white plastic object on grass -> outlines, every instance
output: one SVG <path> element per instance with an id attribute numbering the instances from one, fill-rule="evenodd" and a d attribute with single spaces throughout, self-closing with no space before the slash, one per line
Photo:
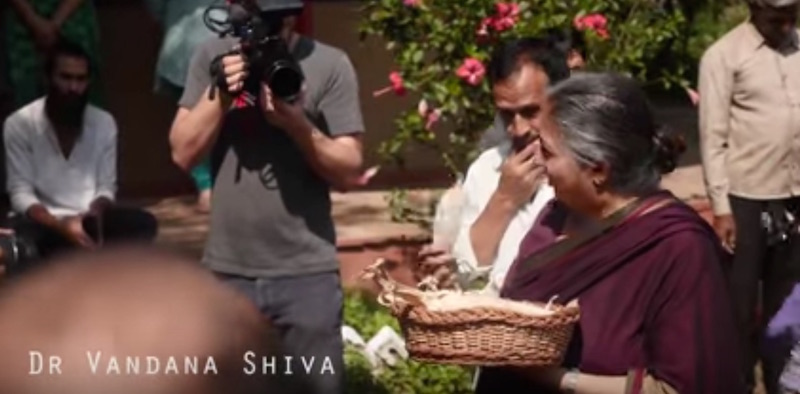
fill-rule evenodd
<path id="1" fill-rule="evenodd" d="M 397 362 L 408 358 L 408 354 L 406 348 L 404 339 L 390 327 L 384 326 L 379 332 L 368 341 L 366 348 L 366 352 L 372 354 L 383 363 L 389 366 L 395 366 Z"/>
<path id="2" fill-rule="evenodd" d="M 353 328 L 345 325 L 341 327 L 342 338 L 345 345 L 349 344 L 355 346 L 359 348 L 366 348 L 366 342 L 357 331 Z"/>

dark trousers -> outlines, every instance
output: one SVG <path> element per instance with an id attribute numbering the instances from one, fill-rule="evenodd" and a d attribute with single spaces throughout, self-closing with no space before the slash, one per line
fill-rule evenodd
<path id="1" fill-rule="evenodd" d="M 114 206 L 105 210 L 101 218 L 87 217 L 83 219 L 84 232 L 96 242 L 102 241 L 103 245 L 125 242 L 151 242 L 156 238 L 158 227 L 157 219 L 150 213 L 139 208 L 118 207 Z M 51 257 L 57 253 L 76 248 L 73 244 L 59 232 L 35 222 L 24 216 L 12 218 L 12 225 L 18 237 L 24 237 L 34 244 L 39 255 L 44 258 Z"/>
<path id="2" fill-rule="evenodd" d="M 742 335 L 742 344 L 745 357 L 745 373 L 752 388 L 754 384 L 754 368 L 758 360 L 761 359 L 764 382 L 768 394 L 780 394 L 778 380 L 789 354 L 779 354 L 763 351 L 759 345 L 763 336 L 765 327 L 778 311 L 800 277 L 800 237 L 793 235 L 788 240 L 772 245 L 768 245 L 766 232 L 761 220 L 762 212 L 767 210 L 767 201 L 757 201 L 730 196 L 730 200 L 736 227 L 736 242 L 732 265 L 729 274 L 733 302 L 736 311 L 738 327 Z M 790 211 L 797 213 L 800 206 L 800 199 L 795 198 L 784 202 Z M 757 310 L 762 311 L 759 319 L 756 315 Z"/>
<path id="3" fill-rule="evenodd" d="M 287 367 L 282 357 L 278 357 L 276 372 L 280 387 L 266 388 L 264 392 L 286 394 L 340 394 L 344 392 L 344 378 L 343 343 L 341 331 L 343 315 L 343 297 L 339 273 L 335 272 L 280 278 L 250 278 L 221 274 L 217 274 L 219 278 L 251 299 L 276 329 L 283 353 L 292 356 L 291 366 Z M 287 368 L 291 370 L 291 374 L 286 374 Z"/>

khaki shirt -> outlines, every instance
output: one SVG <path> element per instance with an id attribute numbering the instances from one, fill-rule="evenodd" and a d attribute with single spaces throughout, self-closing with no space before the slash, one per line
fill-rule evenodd
<path id="1" fill-rule="evenodd" d="M 699 84 L 700 146 L 707 191 L 716 215 L 731 213 L 728 194 L 746 198 L 763 200 L 778 199 L 800 195 L 800 52 L 798 48 L 798 30 L 794 34 L 790 44 L 780 51 L 768 47 L 760 34 L 751 23 L 745 22 L 726 34 L 708 49 L 701 60 Z"/>

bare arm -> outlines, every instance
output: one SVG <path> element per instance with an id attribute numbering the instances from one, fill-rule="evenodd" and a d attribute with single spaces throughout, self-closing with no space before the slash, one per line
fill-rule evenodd
<path id="1" fill-rule="evenodd" d="M 297 118 L 302 119 L 293 130 L 286 130 L 303 152 L 311 168 L 335 189 L 347 189 L 358 184 L 363 164 L 362 135 L 364 128 L 360 105 L 358 81 L 353 67 L 348 57 L 343 56 L 332 72 L 327 81 L 327 85 L 318 105 L 320 111 L 330 131 L 330 137 L 316 127 L 301 113 Z"/>
<path id="2" fill-rule="evenodd" d="M 217 94 L 213 101 L 208 98 L 208 88 L 197 104 L 193 109 L 179 108 L 170 131 L 170 143 L 173 161 L 181 168 L 188 171 L 203 159 L 209 152 L 216 141 L 226 110 L 230 105 L 230 100 L 227 95 Z"/>
<path id="3" fill-rule="evenodd" d="M 575 371 L 571 372 L 561 368 L 541 370 L 532 370 L 531 374 L 535 380 L 550 387 L 555 387 L 562 391 L 572 390 L 576 394 L 675 394 L 679 393 L 671 385 L 642 371 L 640 377 L 633 372 L 625 376 L 603 376 L 583 373 Z"/>
<path id="4" fill-rule="evenodd" d="M 361 136 L 356 134 L 352 135 L 343 135 L 335 137 L 329 137 L 308 122 L 289 134 L 300 148 L 312 169 L 330 185 L 337 189 L 346 189 L 354 185 L 360 176 L 363 163 L 362 144 Z"/>
<path id="5" fill-rule="evenodd" d="M 213 100 L 209 99 L 209 92 L 212 82 L 209 67 L 215 55 L 203 46 L 199 46 L 193 55 L 189 67 L 182 97 L 179 101 L 179 107 L 172 125 L 169 137 L 173 161 L 181 168 L 187 171 L 191 169 L 207 155 L 215 143 L 224 118 L 231 105 L 232 100 L 228 94 L 218 89 Z M 245 65 L 238 65 L 237 71 Z"/>
<path id="6" fill-rule="evenodd" d="M 490 199 L 488 204 L 470 228 L 470 238 L 473 251 L 479 266 L 489 265 L 493 263 L 497 254 L 499 245 L 511 221 L 514 217 L 518 210 L 516 204 L 500 196 L 495 192 Z"/>
<path id="7" fill-rule="evenodd" d="M 526 147 L 521 151 L 506 158 L 501 168 L 501 175 L 496 189 L 493 193 L 486 207 L 470 229 L 470 237 L 475 255 L 480 265 L 493 264 L 497 255 L 498 248 L 504 236 L 508 226 L 519 211 L 526 203 L 530 202 L 541 184 L 544 173 L 543 166 L 537 164 L 536 157 L 539 147 L 539 142 L 534 142 Z"/>
<path id="8" fill-rule="evenodd" d="M 62 0 L 53 16 L 52 15 L 51 21 L 59 28 L 63 25 L 74 12 L 83 4 L 84 0 Z"/>
<path id="9" fill-rule="evenodd" d="M 626 388 L 628 385 L 628 378 L 624 376 L 601 376 L 572 372 L 577 375 L 568 378 L 569 371 L 565 369 L 559 368 L 532 372 L 535 379 L 552 387 L 556 387 L 560 390 L 572 389 L 577 394 L 625 394 L 629 392 Z"/>
<path id="10" fill-rule="evenodd" d="M 9 0 L 12 7 L 18 14 L 22 20 L 28 28 L 32 28 L 43 18 L 36 13 L 29 0 Z"/>

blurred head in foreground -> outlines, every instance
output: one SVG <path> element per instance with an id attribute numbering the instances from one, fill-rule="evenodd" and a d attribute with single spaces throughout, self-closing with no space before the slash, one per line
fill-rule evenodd
<path id="1" fill-rule="evenodd" d="M 250 350 L 260 355 L 276 355 L 266 323 L 249 301 L 218 282 L 214 276 L 192 262 L 162 252 L 126 248 L 67 256 L 0 288 L 0 383 L 0 393 L 28 394 L 53 393 L 75 394 L 114 393 L 180 394 L 269 392 L 269 376 L 261 374 L 248 375 L 244 373 L 243 355 Z M 209 358 L 215 369 L 209 369 Z"/>

